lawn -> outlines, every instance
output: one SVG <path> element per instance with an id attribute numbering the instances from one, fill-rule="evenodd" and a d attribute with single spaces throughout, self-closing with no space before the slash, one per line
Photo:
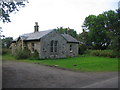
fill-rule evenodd
<path id="1" fill-rule="evenodd" d="M 31 60 L 27 59 L 23 60 L 16 60 L 13 56 L 9 55 L 3 55 L 3 60 L 14 60 L 19 62 L 23 62 L 36 63 L 43 64 L 47 65 L 54 66 L 61 68 L 70 69 L 80 71 L 87 72 L 85 71 L 89 72 L 87 71 L 92 72 L 107 72 L 112 71 L 110 72 L 114 71 L 118 71 L 118 61 L 120 61 L 116 58 L 108 58 L 104 57 L 90 56 L 81 56 L 72 58 L 60 59 L 54 59 L 50 60 L 52 59 L 42 60 Z"/>

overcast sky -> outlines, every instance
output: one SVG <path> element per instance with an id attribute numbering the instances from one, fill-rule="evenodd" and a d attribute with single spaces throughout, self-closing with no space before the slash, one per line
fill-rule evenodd
<path id="1" fill-rule="evenodd" d="M 39 31 L 47 30 L 52 29 L 59 27 L 69 27 L 76 30 L 78 34 L 82 32 L 82 28 L 81 27 L 86 17 L 92 14 L 95 15 L 97 15 L 102 13 L 105 11 L 112 10 L 116 10 L 118 7 L 118 1 L 120 1 L 120 0 L 28 0 L 29 2 L 26 6 L 25 8 L 20 8 L 20 11 L 15 14 L 13 12 L 11 15 L 11 23 L 7 23 L 3 24 L 4 23 L 0 22 L 0 26 L 2 26 L 3 30 L 3 34 L 7 37 L 13 37 L 14 39 L 18 37 L 20 35 L 26 33 L 30 33 L 34 31 L 34 23 L 37 22 L 38 22 L 39 26 Z"/>

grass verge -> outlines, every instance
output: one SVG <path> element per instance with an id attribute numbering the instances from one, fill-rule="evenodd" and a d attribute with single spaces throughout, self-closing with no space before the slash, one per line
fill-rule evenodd
<path id="1" fill-rule="evenodd" d="M 60 59 L 54 59 L 50 60 L 52 59 L 42 60 L 31 60 L 27 59 L 21 60 L 16 60 L 15 57 L 14 57 L 10 55 L 3 55 L 3 60 L 12 60 L 20 62 L 24 62 L 35 63 L 39 63 L 41 64 L 53 66 L 62 68 L 75 70 L 79 71 L 88 72 L 109 72 L 118 71 L 118 63 L 120 60 L 119 60 L 116 58 L 99 57 L 97 56 L 81 56 L 72 58 Z"/>

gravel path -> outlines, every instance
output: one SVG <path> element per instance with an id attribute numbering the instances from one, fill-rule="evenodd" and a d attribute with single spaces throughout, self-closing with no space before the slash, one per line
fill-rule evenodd
<path id="1" fill-rule="evenodd" d="M 79 72 L 67 70 L 58 69 L 53 67 L 46 66 L 38 64 L 27 63 L 11 61 L 3 61 L 3 66 L 2 66 L 3 71 L 2 76 L 3 74 L 2 84 L 3 88 L 79 88 L 83 87 L 83 88 L 92 86 L 90 87 L 94 88 L 94 83 L 96 86 L 96 82 L 99 86 L 99 82 L 102 82 L 104 85 L 104 87 L 102 84 L 101 87 L 108 88 L 117 88 L 118 86 L 118 84 L 115 84 L 119 81 L 115 78 L 118 78 L 118 72 Z M 105 82 L 103 81 L 111 81 L 114 77 L 114 83 L 110 83 L 110 85 L 105 86 Z M 108 84 L 108 82 L 106 83 Z"/>

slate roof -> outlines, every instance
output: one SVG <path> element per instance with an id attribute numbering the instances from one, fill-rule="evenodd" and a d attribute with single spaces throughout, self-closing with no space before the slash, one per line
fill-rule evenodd
<path id="1" fill-rule="evenodd" d="M 53 31 L 55 30 L 54 29 L 50 30 L 42 31 L 31 33 L 20 35 L 17 39 L 13 40 L 13 42 L 18 40 L 19 38 L 26 41 L 33 40 L 38 40 L 42 38 L 44 36 Z"/>
<path id="2" fill-rule="evenodd" d="M 24 40 L 25 41 L 38 40 L 40 40 L 42 37 L 55 30 L 56 29 L 54 29 L 50 30 L 42 31 L 31 33 L 21 35 L 17 38 L 14 40 L 12 41 L 14 42 L 19 40 L 20 39 Z M 74 38 L 71 36 L 67 34 L 61 34 L 62 37 L 66 40 L 67 40 L 68 43 L 79 43 L 79 41 L 78 41 Z"/>
<path id="3" fill-rule="evenodd" d="M 71 36 L 67 34 L 61 34 L 63 37 L 64 38 L 68 41 L 66 42 L 73 43 L 78 43 L 80 42 Z"/>
<path id="4" fill-rule="evenodd" d="M 27 37 L 26 40 L 38 40 L 42 38 L 44 36 L 53 31 L 55 30 L 53 28 L 52 30 L 48 30 L 44 31 L 36 32 L 28 34 L 24 34 L 23 36 Z"/>

